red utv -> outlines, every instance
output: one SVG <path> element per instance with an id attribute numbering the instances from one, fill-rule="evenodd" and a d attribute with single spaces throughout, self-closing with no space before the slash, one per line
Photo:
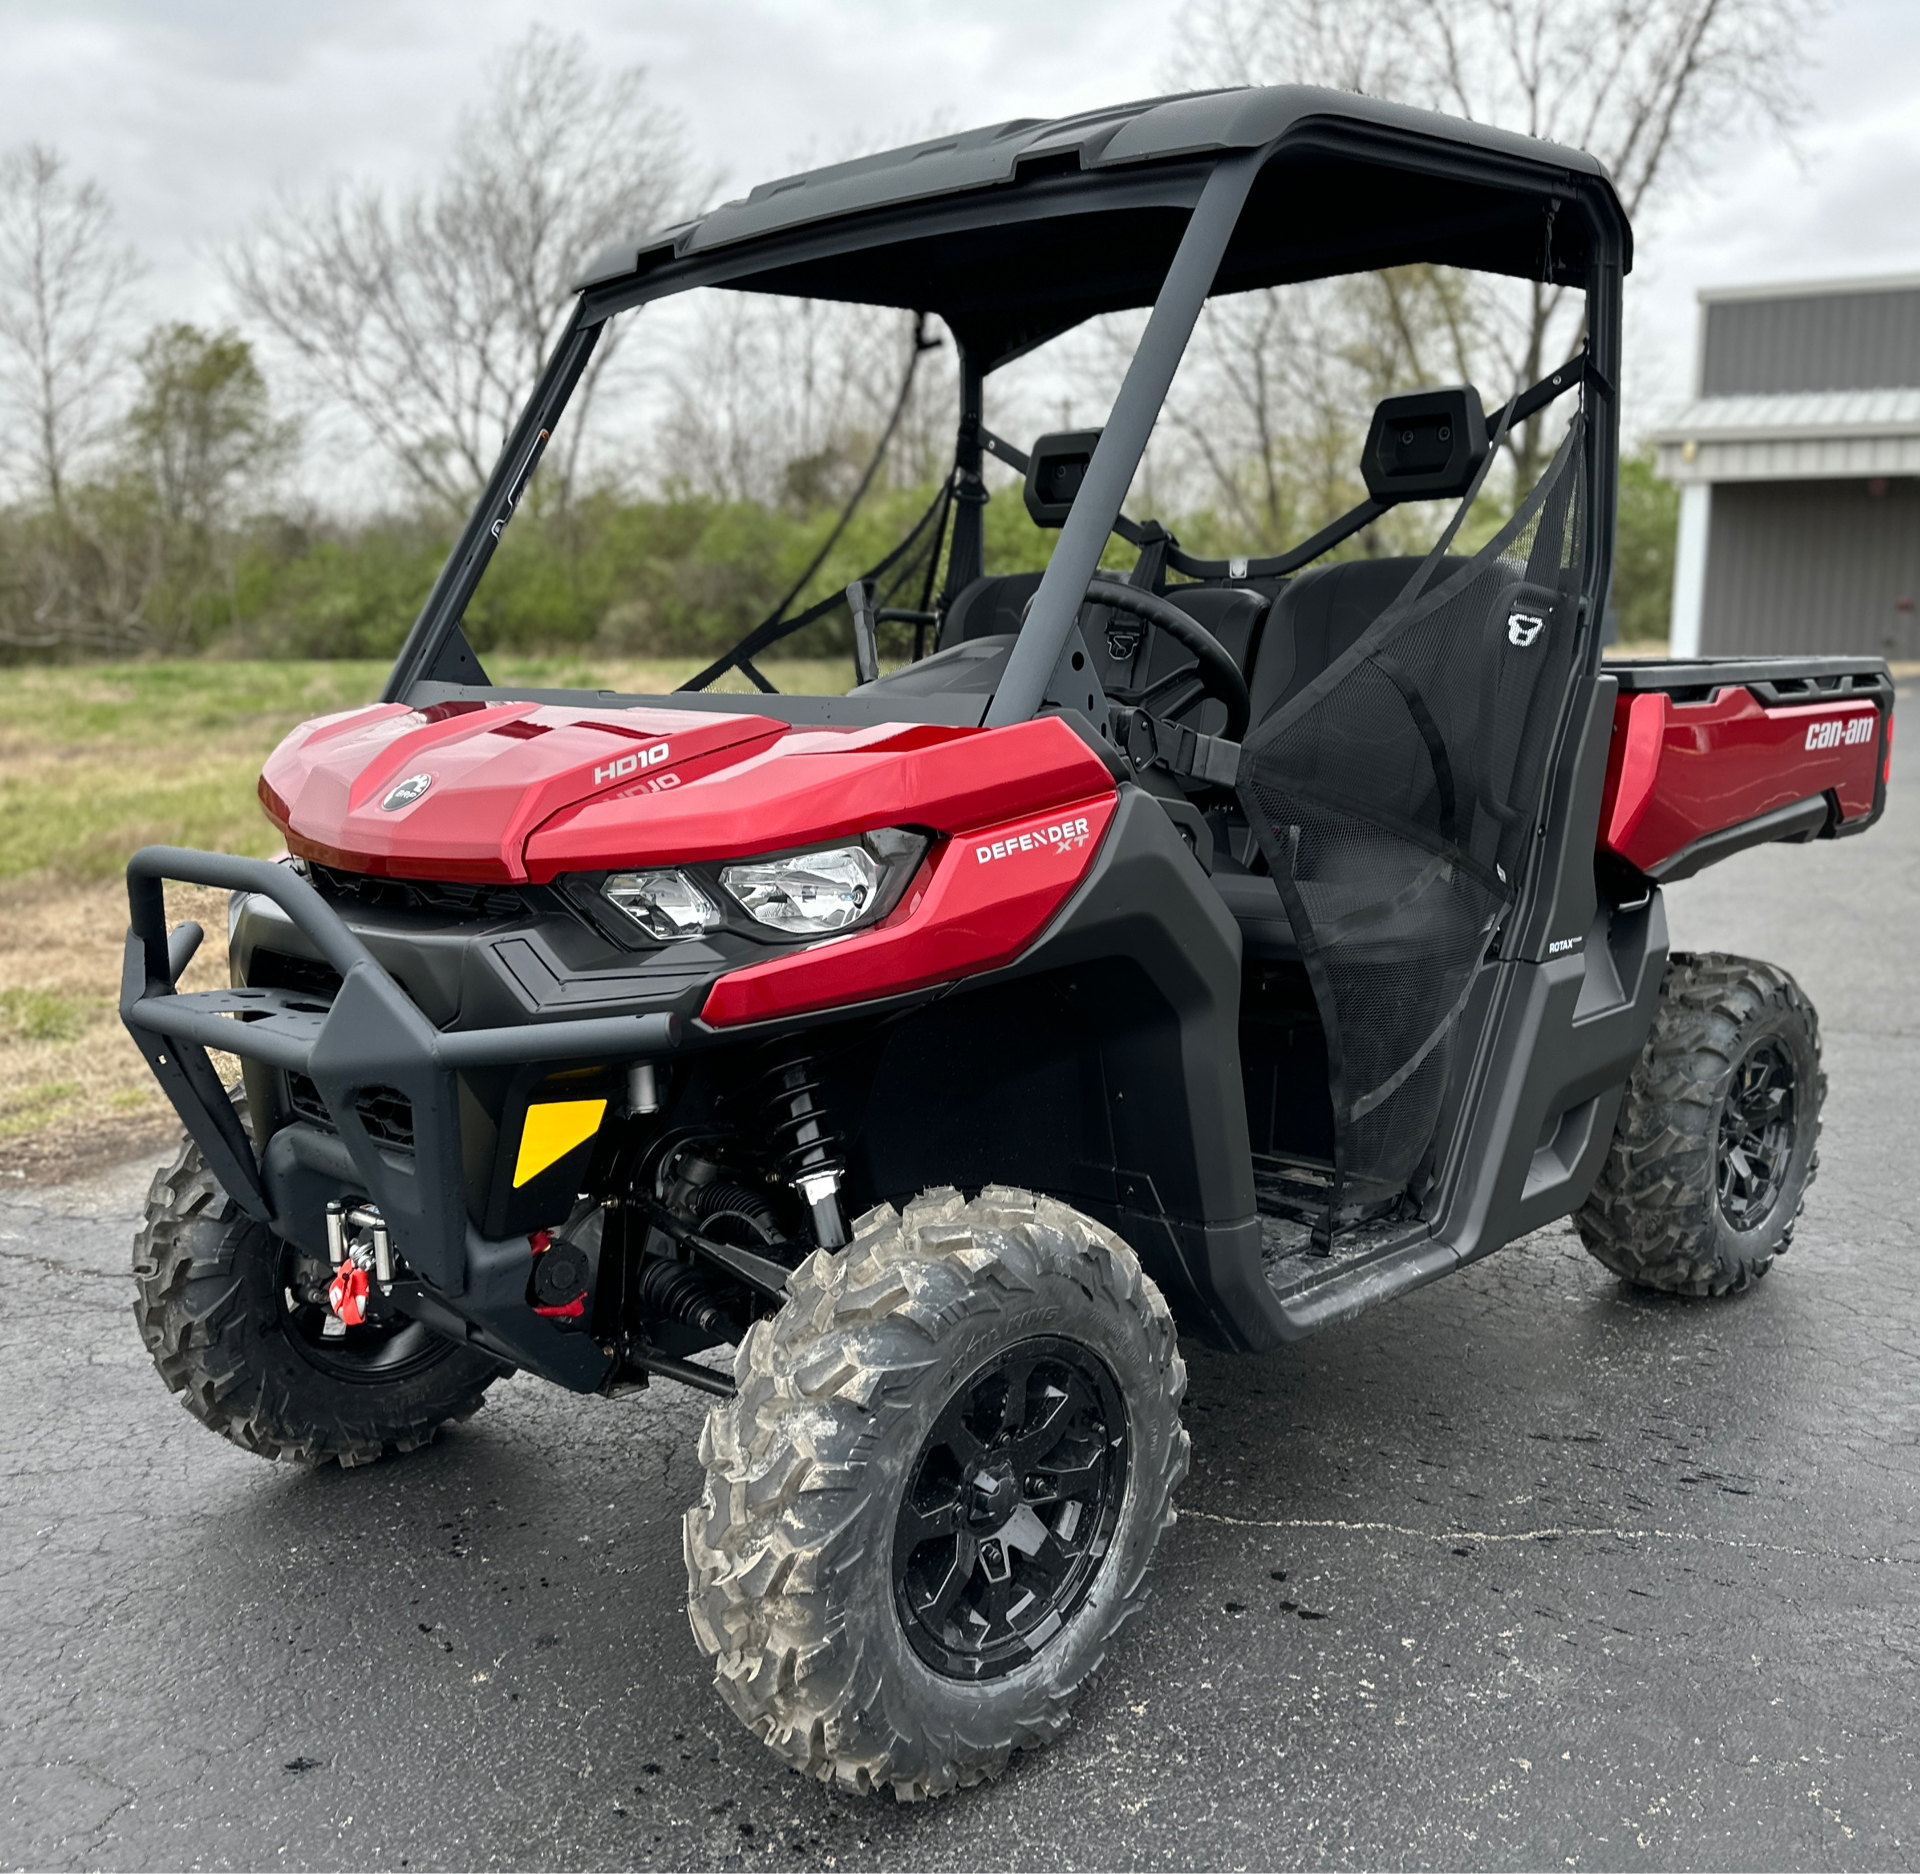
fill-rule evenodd
<path id="1" fill-rule="evenodd" d="M 686 1533 L 691 1621 L 727 1702 L 789 1764 L 848 1786 L 922 1797 L 975 1781 L 1052 1736 L 1135 1608 L 1187 1463 L 1177 1331 L 1223 1349 L 1266 1350 L 1435 1279 L 1569 1213 L 1595 1256 L 1634 1283 L 1704 1297 L 1746 1288 L 1788 1244 L 1812 1172 L 1823 1087 L 1815 1013 L 1783 971 L 1730 957 L 1668 954 L 1663 887 L 1754 842 L 1850 836 L 1883 811 L 1893 690 L 1875 659 L 1599 661 L 1613 537 L 1626 221 L 1604 170 L 1579 152 L 1342 94 L 1277 88 L 1177 98 L 1054 123 L 1012 123 L 797 177 L 604 257 L 375 706 L 297 729 L 267 763 L 259 793 L 293 856 L 279 864 L 160 848 L 135 856 L 122 1014 L 191 1135 L 154 1187 L 136 1252 L 137 1320 L 163 1378 L 208 1426 L 258 1454 L 357 1463 L 425 1441 L 516 1367 L 590 1394 L 672 1380 L 716 1394 Z M 694 286 L 806 296 L 937 314 L 962 359 L 955 464 L 931 510 L 848 594 L 778 615 L 671 697 L 511 689 L 488 681 L 461 620 L 608 320 Z M 1389 398 L 1365 439 L 1365 503 L 1308 542 L 1260 559 L 1207 561 L 1121 508 L 1176 367 L 1209 295 L 1417 261 L 1549 281 L 1585 294 L 1584 349 L 1489 410 L 1469 385 Z M 985 427 L 985 385 L 997 366 L 1100 312 L 1153 309 L 1105 426 L 1016 448 Z M 1507 430 L 1557 401 L 1565 440 L 1491 541 L 1470 556 L 1449 551 Z M 1059 535 L 1044 575 L 996 575 L 982 561 L 985 453 L 1025 470 L 1028 508 Z M 848 607 L 856 681 L 844 695 L 774 695 L 755 660 L 784 636 Z M 177 993 L 199 929 L 165 927 L 166 878 L 231 888 L 231 989 Z M 1323 557 L 1402 501 L 1458 504 L 1425 557 Z M 1099 571 L 1114 534 L 1139 550 L 1124 577 Z M 709 694 L 728 667 L 764 693 Z M 231 1096 L 206 1051 L 244 1063 Z"/>

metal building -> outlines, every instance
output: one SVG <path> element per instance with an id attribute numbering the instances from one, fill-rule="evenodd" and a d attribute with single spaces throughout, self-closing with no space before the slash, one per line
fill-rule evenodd
<path id="1" fill-rule="evenodd" d="M 1920 657 L 1920 280 L 1912 277 L 1702 291 L 1694 398 L 1656 435 L 1659 474 L 1681 490 L 1671 627 L 1673 653 L 1833 651 Z"/>

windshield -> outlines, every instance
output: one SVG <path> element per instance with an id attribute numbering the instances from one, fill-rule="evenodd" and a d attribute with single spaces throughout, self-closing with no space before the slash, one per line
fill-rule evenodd
<path id="1" fill-rule="evenodd" d="M 1041 435 L 1097 434 L 1143 333 L 1144 313 L 1096 317 L 985 378 L 968 407 L 963 352 L 941 320 L 888 310 L 709 289 L 612 321 L 515 504 L 512 524 L 461 618 L 478 655 L 536 653 L 538 683 L 644 695 L 691 689 L 834 696 L 932 655 L 960 595 L 978 579 L 1040 574 L 1061 535 L 1032 516 L 1024 491 L 1029 452 Z M 1102 564 L 1130 574 L 1153 551 L 1162 587 L 1194 577 L 1226 579 L 1326 529 L 1365 500 L 1360 447 L 1377 400 L 1416 385 L 1493 371 L 1484 281 L 1458 270 L 1421 266 L 1218 296 L 1206 305 L 1170 387 Z M 1491 532 L 1551 454 L 1552 416 L 1522 426 L 1461 539 L 1469 548 Z M 1451 503 L 1405 502 L 1329 546 L 1332 558 L 1425 551 Z M 857 662 L 863 615 L 873 639 L 870 672 Z"/>

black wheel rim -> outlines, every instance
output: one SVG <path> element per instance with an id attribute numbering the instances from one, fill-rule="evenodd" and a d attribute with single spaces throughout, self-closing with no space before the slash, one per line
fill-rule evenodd
<path id="1" fill-rule="evenodd" d="M 896 1524 L 892 1565 L 896 1605 L 909 1641 L 922 1661 L 944 1676 L 973 1680 L 997 1677 L 1023 1665 L 1058 1634 L 1087 1597 L 1110 1545 L 1124 1496 L 1129 1455 L 1125 1412 L 1117 1385 L 1104 1362 L 1086 1347 L 1065 1339 L 1041 1338 L 1015 1344 L 975 1371 L 950 1398 L 916 1456 Z"/>
<path id="2" fill-rule="evenodd" d="M 385 1322 L 371 1321 L 347 1328 L 342 1336 L 330 1337 L 324 1332 L 330 1309 L 302 1298 L 298 1281 L 299 1255 L 291 1250 L 284 1259 L 278 1298 L 282 1313 L 282 1325 L 288 1341 L 307 1362 L 332 1378 L 350 1383 L 393 1384 L 426 1370 L 448 1354 L 453 1344 L 420 1323 L 402 1318 Z"/>
<path id="3" fill-rule="evenodd" d="M 1720 1119 L 1717 1176 L 1718 1201 L 1725 1221 L 1736 1231 L 1747 1232 L 1763 1224 L 1780 1200 L 1795 1142 L 1795 1078 L 1792 1060 L 1779 1040 L 1769 1037 L 1756 1042 L 1735 1068 Z"/>

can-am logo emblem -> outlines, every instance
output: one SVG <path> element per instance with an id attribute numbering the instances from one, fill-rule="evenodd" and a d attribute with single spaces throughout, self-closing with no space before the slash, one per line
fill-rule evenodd
<path id="1" fill-rule="evenodd" d="M 415 802 L 430 788 L 433 778 L 431 773 L 423 772 L 408 777 L 397 784 L 386 794 L 381 803 L 383 810 L 390 812 L 397 811 Z"/>
<path id="2" fill-rule="evenodd" d="M 650 768 L 666 761 L 669 755 L 669 743 L 663 742 L 593 768 L 594 785 L 601 785 L 631 776 L 646 768 Z"/>
<path id="3" fill-rule="evenodd" d="M 1869 714 L 1845 718 L 1831 718 L 1810 723 L 1806 732 L 1805 749 L 1811 751 L 1866 742 L 1873 737 L 1878 715 Z"/>
<path id="4" fill-rule="evenodd" d="M 1510 644 L 1520 648 L 1526 648 L 1532 645 L 1542 632 L 1546 621 L 1543 616 L 1522 613 L 1516 611 L 1510 615 L 1507 633 Z"/>

